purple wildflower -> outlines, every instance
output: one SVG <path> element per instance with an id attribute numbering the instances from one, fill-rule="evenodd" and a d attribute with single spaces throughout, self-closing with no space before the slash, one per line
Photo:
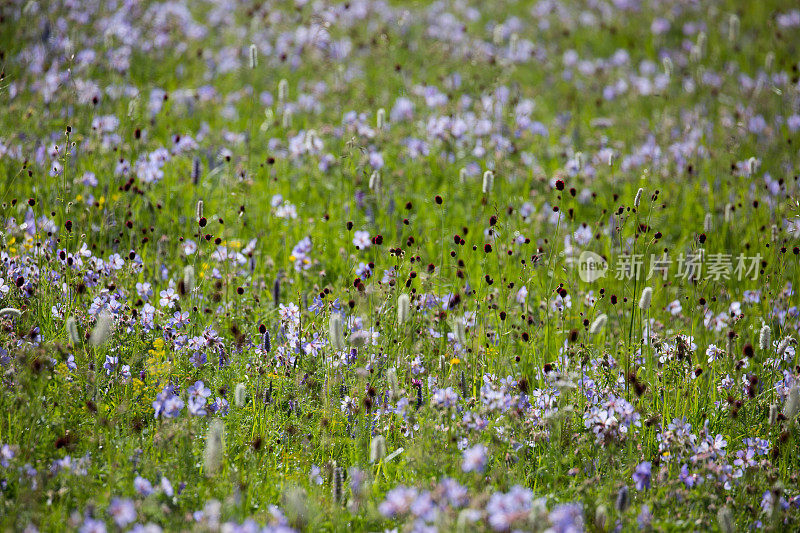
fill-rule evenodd
<path id="1" fill-rule="evenodd" d="M 173 418 L 177 417 L 184 406 L 184 402 L 174 392 L 174 388 L 170 385 L 166 385 L 158 395 L 152 404 L 154 411 L 154 418 L 157 418 L 162 415 L 167 418 Z"/>
<path id="2" fill-rule="evenodd" d="M 635 470 L 632 477 L 638 491 L 645 490 L 650 488 L 652 464 L 646 461 L 638 465 Z"/>
<path id="3" fill-rule="evenodd" d="M 463 452 L 462 470 L 465 472 L 481 472 L 485 469 L 487 462 L 487 456 L 488 450 L 486 446 L 482 444 L 478 444 L 468 449 Z"/>

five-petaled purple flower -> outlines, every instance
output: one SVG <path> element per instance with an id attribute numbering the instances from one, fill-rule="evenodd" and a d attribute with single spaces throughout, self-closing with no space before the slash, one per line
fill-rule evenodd
<path id="1" fill-rule="evenodd" d="M 182 399 L 174 393 L 174 389 L 172 385 L 166 385 L 158 395 L 152 404 L 154 411 L 154 418 L 157 418 L 162 415 L 167 418 L 173 418 L 177 417 L 184 406 L 184 403 Z"/>

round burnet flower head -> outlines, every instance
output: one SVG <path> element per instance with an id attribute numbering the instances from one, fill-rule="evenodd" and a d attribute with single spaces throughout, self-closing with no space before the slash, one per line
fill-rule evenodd
<path id="1" fill-rule="evenodd" d="M 648 287 L 650 286 L 644 288 L 640 297 L 639 304 L 640 309 L 643 311 L 647 310 L 650 307 L 652 299 L 653 291 L 652 287 Z"/>
<path id="2" fill-rule="evenodd" d="M 224 450 L 224 425 L 222 421 L 218 419 L 213 419 L 209 425 L 204 453 L 204 471 L 207 476 L 212 476 L 218 473 L 221 467 Z"/>
<path id="3" fill-rule="evenodd" d="M 410 315 L 410 298 L 408 294 L 404 293 L 398 297 L 397 304 L 397 316 L 398 324 L 404 324 L 408 319 Z"/>

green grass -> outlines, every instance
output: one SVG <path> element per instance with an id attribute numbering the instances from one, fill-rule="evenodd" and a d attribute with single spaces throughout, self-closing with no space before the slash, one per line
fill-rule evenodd
<path id="1" fill-rule="evenodd" d="M 414 516 L 385 516 L 380 505 L 398 485 L 432 491 L 438 514 L 421 521 L 442 531 L 498 530 L 489 499 L 521 485 L 542 499 L 542 513 L 525 508 L 513 525 L 523 531 L 557 527 L 557 505 L 577 502 L 587 531 L 720 529 L 719 509 L 731 509 L 737 530 L 754 527 L 780 531 L 798 528 L 797 408 L 787 398 L 798 373 L 793 341 L 773 369 L 780 341 L 797 333 L 798 231 L 797 134 L 786 121 L 797 112 L 797 27 L 781 28 L 777 17 L 792 10 L 781 3 L 649 3 L 631 11 L 574 1 L 534 17 L 535 1 L 496 3 L 390 3 L 384 15 L 374 3 L 365 19 L 348 20 L 345 9 L 327 28 L 331 41 L 350 40 L 352 50 L 345 60 L 288 38 L 326 19 L 314 6 L 234 4 L 217 24 L 213 2 L 187 3 L 185 12 L 208 33 L 187 39 L 178 13 L 163 29 L 154 28 L 158 2 L 95 13 L 62 4 L 1 6 L 0 217 L 4 225 L 1 276 L 9 287 L 0 304 L 23 313 L 0 317 L 3 392 L 0 396 L 0 446 L 7 445 L 8 466 L 0 466 L 0 529 L 78 530 L 93 517 L 119 529 L 108 509 L 114 498 L 131 499 L 138 523 L 155 523 L 167 530 L 214 529 L 191 514 L 218 500 L 222 522 L 277 523 L 276 504 L 296 529 L 344 531 L 413 530 Z M 231 405 L 226 415 L 154 417 L 153 401 L 168 383 L 188 403 L 188 388 L 199 380 Z M 677 272 L 679 258 L 702 250 L 707 260 L 717 254 L 763 258 L 754 277 L 688 280 Z M 641 423 L 601 442 L 583 422 L 612 396 L 628 401 Z M 120 35 L 104 35 L 102 19 L 118 9 L 142 36 L 132 41 L 129 69 L 114 70 L 107 56 L 125 45 Z M 137 174 L 137 163 L 159 148 L 173 149 L 175 135 L 192 137 L 198 146 L 171 156 L 154 184 Z M 494 25 L 518 16 L 517 47 L 531 41 L 533 55 L 524 61 L 508 61 L 509 36 L 493 53 Z M 297 304 L 303 342 L 320 339 L 319 351 L 296 358 L 280 308 Z M 98 319 L 92 301 L 118 300 L 111 337 L 97 347 L 88 341 Z M 207 473 L 204 458 L 210 421 L 219 416 L 225 425 L 220 471 Z M 345 312 L 347 344 L 358 356 L 347 364 L 328 342 L 330 315 Z M 575 263 L 584 249 L 608 259 L 608 276 L 582 282 Z M 186 340 L 215 330 L 221 339 L 202 365 L 194 365 Z M 414 101 L 413 120 L 393 120 L 375 132 L 378 108 L 390 111 L 400 95 Z M 459 41 L 431 38 L 431 25 L 446 22 L 446 10 L 464 27 Z M 324 145 L 320 153 L 290 153 L 291 139 L 312 129 Z M 662 448 L 675 418 L 690 423 L 694 442 Z M 464 449 L 482 443 L 488 448 L 483 472 L 464 472 Z M 529 119 L 544 124 L 547 136 L 518 126 L 515 108 L 527 98 L 535 103 Z M 636 279 L 615 276 L 623 256 L 643 253 L 643 275 Z M 461 506 L 446 504 L 439 482 L 452 477 L 468 491 Z M 647 276 L 651 257 L 666 252 L 673 262 L 666 280 Z M 485 385 L 508 377 L 506 406 L 493 409 Z M 464 136 L 435 135 L 435 120 L 467 120 Z M 746 468 L 734 462 L 753 438 L 763 439 L 762 452 Z M 110 144 L 91 124 L 107 114 L 120 120 Z M 259 55 L 258 68 L 247 69 L 250 42 L 288 50 Z M 637 491 L 632 474 L 645 461 L 652 463 L 651 487 Z M 370 463 L 371 440 L 383 434 L 391 459 Z M 295 206 L 297 218 L 280 219 L 270 202 L 276 194 Z M 382 153 L 381 187 L 370 191 L 371 151 Z M 690 58 L 698 37 L 682 30 L 689 23 L 705 25 L 702 56 Z M 277 87 L 284 78 L 294 113 L 286 125 Z M 440 107 L 427 107 L 423 87 L 435 87 L 448 97 Z M 383 238 L 362 251 L 352 244 L 358 229 Z M 450 387 L 459 398 L 453 407 L 436 407 L 436 392 Z M 412 295 L 408 322 L 397 322 L 398 295 Z M 159 292 L 172 287 L 180 294 L 174 310 L 159 304 Z M 76 254 L 86 244 L 82 268 L 69 268 L 59 253 Z M 82 99 L 88 80 L 105 92 L 97 104 Z M 41 91 L 48 72 L 64 77 L 48 98 Z M 238 62 L 230 72 L 217 71 L 227 46 Z M 425 140 L 428 153 L 411 157 L 407 139 Z M 727 442 L 724 456 L 701 447 L 719 436 Z M 307 269 L 292 248 L 310 237 Z M 655 17 L 667 18 L 672 27 L 660 36 L 650 31 Z M 482 193 L 482 173 L 491 168 L 496 176 L 491 193 Z M 137 475 L 157 487 L 150 496 L 135 492 Z M 213 256 L 223 246 L 243 254 L 230 263 Z M 741 22 L 738 37 L 730 42 L 727 25 L 735 12 Z M 169 323 L 177 309 L 188 313 L 188 324 L 177 329 Z M 455 321 L 474 318 L 457 347 Z M 91 263 L 120 254 L 118 271 Z M 628 88 L 609 100 L 603 90 L 622 80 Z M 379 333 L 367 346 L 357 342 L 357 329 Z M 157 112 L 151 111 L 153 89 L 168 93 Z M 703 482 L 689 487 L 680 473 L 684 465 Z M 552 307 L 560 289 L 572 304 L 560 312 Z M 357 129 L 342 120 L 351 111 L 366 116 Z M 634 84 L 642 77 L 653 83 L 652 94 L 640 94 Z M 766 490 L 788 503 L 767 511 Z M 138 95 L 110 96 L 107 88 L 137 88 Z M 138 295 L 137 282 L 153 285 L 149 303 Z M 637 305 L 646 286 L 654 291 L 649 309 Z M 485 418 L 487 427 L 470 428 L 465 413 Z M 573 235 L 585 223 L 592 237 L 583 245 Z M 154 306 L 153 328 L 143 327 L 146 303 Z M 186 266 L 194 269 L 194 290 L 184 291 Z M 630 506 L 615 505 L 621 488 L 630 489 Z M 237 406 L 233 391 L 243 382 L 248 399 Z M 757 115 L 768 124 L 759 134 L 748 129 Z M 728 315 L 724 326 L 716 329 L 703 318 Z M 590 334 L 590 323 L 607 314 L 606 327 Z M 36 218 L 36 234 L 21 226 L 29 212 Z M 271 334 L 271 352 L 263 351 L 261 327 Z M 392 412 L 401 398 L 410 402 L 405 416 Z M 302 110 L 300 95 L 309 95 L 317 110 Z M 359 263 L 372 264 L 372 277 L 358 276 Z M 393 396 L 388 370 L 396 370 L 399 392 Z M 97 53 L 90 65 L 79 62 L 85 48 Z M 771 342 L 760 347 L 762 326 L 770 326 Z M 580 13 L 592 13 L 598 24 L 580 25 Z M 578 53 L 578 66 L 565 66 L 568 50 Z M 207 226 L 199 227 L 196 212 L 201 199 Z M 128 176 L 115 172 L 121 159 L 131 164 Z M 711 362 L 705 350 L 713 344 L 723 351 Z M 629 59 L 614 67 L 612 57 L 622 49 Z M 80 183 L 88 171 L 97 177 L 96 187 Z M 68 333 L 69 317 L 76 321 L 79 340 Z M 354 399 L 353 413 L 341 407 L 345 395 Z M 758 160 L 753 173 L 742 172 L 751 156 Z M 184 253 L 187 239 L 198 243 L 197 253 Z M 50 469 L 69 455 L 72 468 Z M 48 173 L 54 159 L 64 168 L 57 176 Z M 119 359 L 107 373 L 103 366 L 108 355 Z M 206 85 L 215 91 L 208 101 L 198 95 Z M 331 154 L 328 170 L 319 168 L 322 154 Z M 200 179 L 192 180 L 195 157 L 200 161 Z M 337 467 L 346 479 L 337 496 Z M 268 107 L 259 98 L 265 90 L 274 98 Z M 44 53 L 41 72 L 30 58 Z M 175 494 L 157 486 L 168 478 Z M 365 483 L 348 485 L 360 471 Z M 318 466 L 321 483 L 308 476 Z M 394 282 L 380 281 L 393 268 Z M 740 301 L 741 317 L 729 312 Z"/>

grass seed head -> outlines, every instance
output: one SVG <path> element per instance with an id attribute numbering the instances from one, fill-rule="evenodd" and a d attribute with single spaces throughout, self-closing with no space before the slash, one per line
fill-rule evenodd
<path id="1" fill-rule="evenodd" d="M 595 318 L 590 327 L 589 332 L 590 334 L 595 335 L 601 331 L 605 326 L 607 322 L 607 314 L 601 314 Z"/>
<path id="2" fill-rule="evenodd" d="M 765 324 L 761 327 L 759 338 L 759 346 L 762 351 L 765 351 L 769 348 L 771 340 L 771 330 L 769 326 Z"/>
<path id="3" fill-rule="evenodd" d="M 642 292 L 639 302 L 639 307 L 642 311 L 646 311 L 650 307 L 652 299 L 653 289 L 648 286 Z"/>
<path id="4" fill-rule="evenodd" d="M 258 59 L 257 48 L 255 44 L 251 44 L 249 50 L 249 63 L 250 69 L 255 69 L 258 63 Z"/>
<path id="5" fill-rule="evenodd" d="M 243 407 L 246 401 L 247 397 L 247 389 L 245 384 L 240 382 L 236 386 L 234 390 L 234 399 L 236 407 Z"/>
<path id="6" fill-rule="evenodd" d="M 80 345 L 80 337 L 78 331 L 77 325 L 74 317 L 69 317 L 67 320 L 65 325 L 67 333 L 71 343 L 75 346 Z"/>
<path id="7" fill-rule="evenodd" d="M 404 324 L 408 320 L 410 313 L 410 298 L 407 294 L 403 293 L 398 297 L 397 304 L 397 316 L 398 324 Z"/>
<path id="8" fill-rule="evenodd" d="M 218 473 L 221 467 L 224 450 L 224 425 L 220 419 L 213 419 L 209 425 L 204 452 L 204 469 L 207 476 L 212 476 Z"/>
<path id="9" fill-rule="evenodd" d="M 382 461 L 386 455 L 386 438 L 382 435 L 377 435 L 372 438 L 370 445 L 370 463 L 378 463 Z"/>
<path id="10" fill-rule="evenodd" d="M 106 311 L 102 311 L 98 317 L 95 326 L 92 331 L 89 342 L 94 346 L 98 346 L 106 343 L 111 336 L 113 324 L 113 317 Z"/>
<path id="11" fill-rule="evenodd" d="M 345 349 L 345 343 L 343 329 L 343 322 L 341 314 L 337 313 L 333 313 L 330 318 L 329 323 L 329 333 L 331 344 L 335 350 L 340 351 Z"/>
<path id="12" fill-rule="evenodd" d="M 487 195 L 491 193 L 494 183 L 494 173 L 490 170 L 486 170 L 483 175 L 482 190 L 483 194 Z"/>

